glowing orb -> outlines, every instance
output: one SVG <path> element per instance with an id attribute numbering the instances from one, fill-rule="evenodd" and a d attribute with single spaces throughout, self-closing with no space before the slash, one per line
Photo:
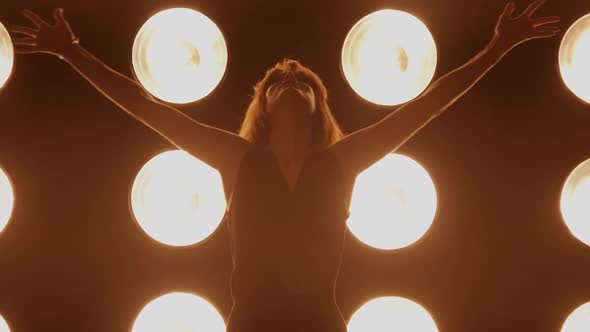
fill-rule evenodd
<path id="1" fill-rule="evenodd" d="M 590 159 L 578 166 L 569 176 L 566 181 L 562 190 L 560 203 L 561 211 L 564 220 L 573 235 L 586 244 L 590 246 Z"/>
<path id="2" fill-rule="evenodd" d="M 206 16 L 194 10 L 185 8 L 175 8 L 162 11 L 151 17 L 140 29 L 134 41 L 132 60 L 135 73 L 140 83 L 153 95 L 162 100 L 173 103 L 188 103 L 196 101 L 206 96 L 214 90 L 222 79 L 226 69 L 227 61 L 227 47 L 223 36 L 217 25 Z"/>
<path id="3" fill-rule="evenodd" d="M 571 91 L 578 97 L 586 102 L 590 102 L 590 13 L 578 20 L 568 29 L 563 38 L 560 46 L 559 55 L 559 65 L 562 79 Z"/>
<path id="4" fill-rule="evenodd" d="M 371 102 L 381 105 L 391 106 L 407 102 L 418 96 L 430 83 L 435 73 L 437 61 L 437 52 L 435 42 L 428 28 L 418 19 L 412 15 L 405 12 L 394 10 L 382 10 L 367 15 L 355 24 L 348 34 L 343 45 L 341 62 L 344 76 L 354 91 L 362 97 Z"/>
<path id="5" fill-rule="evenodd" d="M 562 327 L 561 332 L 585 332 L 590 331 L 590 303 L 586 303 L 578 308 L 573 312 L 569 316 Z"/>
<path id="6" fill-rule="evenodd" d="M 172 293 L 160 297 L 147 304 L 142 310 L 136 319 L 131 332 L 198 332 L 202 331 L 213 332 L 225 332 L 225 323 L 217 309 L 205 300 L 197 296 L 185 293 Z"/>
<path id="7" fill-rule="evenodd" d="M 175 246 L 182 246 L 194 244 L 208 237 L 219 225 L 225 212 L 226 204 L 220 175 L 216 170 L 184 151 L 177 150 L 163 153 L 155 157 L 145 164 L 136 177 L 131 192 L 131 208 L 138 224 L 150 237 L 164 244 Z"/>
<path id="8" fill-rule="evenodd" d="M 436 324 L 428 312 L 419 305 L 412 301 L 398 297 L 381 297 L 370 301 L 359 308 L 352 316 L 348 324 L 348 332 L 382 332 L 399 331 L 434 332 L 438 331 Z"/>
<path id="9" fill-rule="evenodd" d="M 7 323 L 1 315 L 0 317 L 0 332 L 10 332 L 10 329 Z"/>
<path id="10" fill-rule="evenodd" d="M 381 249 L 397 249 L 410 245 L 422 237 L 432 224 L 437 209 L 437 199 L 435 187 L 429 175 L 423 167 L 413 160 L 405 156 L 397 154 L 390 154 L 357 176 L 352 195 L 350 207 L 350 216 L 347 222 L 348 228 L 361 241 L 373 247 Z"/>
<path id="11" fill-rule="evenodd" d="M 8 177 L 1 168 L 0 170 L 0 233 L 5 228 L 11 216 L 14 204 L 14 195 L 12 186 L 10 181 Z"/>
<path id="12" fill-rule="evenodd" d="M 8 80 L 12 72 L 14 61 L 14 51 L 11 38 L 8 32 L 4 26 L 0 22 L 0 90 Z"/>

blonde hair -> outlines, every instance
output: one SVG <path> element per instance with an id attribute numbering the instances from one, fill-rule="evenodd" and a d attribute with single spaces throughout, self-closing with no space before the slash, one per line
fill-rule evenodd
<path id="1" fill-rule="evenodd" d="M 314 90 L 316 107 L 311 134 L 311 148 L 315 150 L 326 148 L 341 139 L 343 135 L 339 126 L 335 119 L 332 115 L 327 102 L 327 90 L 319 77 L 312 71 L 295 60 L 289 59 L 284 59 L 268 70 L 262 80 L 258 81 L 254 87 L 254 94 L 251 102 L 248 107 L 239 133 L 240 136 L 253 143 L 268 144 L 270 127 L 266 110 L 266 91 L 271 84 L 282 79 L 288 74 L 294 74 L 297 79 L 303 81 L 311 86 Z"/>

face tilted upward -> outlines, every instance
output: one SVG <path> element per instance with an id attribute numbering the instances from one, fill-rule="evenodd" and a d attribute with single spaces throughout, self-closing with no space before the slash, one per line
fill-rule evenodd
<path id="1" fill-rule="evenodd" d="M 265 94 L 267 109 L 269 113 L 279 109 L 299 111 L 303 111 L 306 114 L 313 114 L 316 109 L 316 96 L 313 87 L 313 82 L 304 75 L 294 70 L 292 71 L 278 71 L 269 76 L 266 86 Z"/>
<path id="2" fill-rule="evenodd" d="M 307 83 L 290 79 L 286 79 L 286 80 L 273 83 L 267 88 L 266 93 L 267 109 L 271 112 L 277 109 L 290 109 L 303 111 L 307 114 L 313 114 L 316 108 L 315 101 L 315 94 L 313 88 Z"/>

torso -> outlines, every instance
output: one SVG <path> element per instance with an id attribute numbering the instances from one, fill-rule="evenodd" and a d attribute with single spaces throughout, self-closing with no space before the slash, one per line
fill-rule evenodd
<path id="1" fill-rule="evenodd" d="M 334 288 L 340 264 L 345 233 L 348 204 L 352 187 L 352 179 L 343 179 L 336 158 L 327 150 L 311 153 L 298 170 L 283 173 L 274 154 L 266 147 L 253 145 L 244 155 L 235 178 L 235 184 L 226 215 L 229 229 L 233 263 L 231 289 L 234 303 L 228 324 L 227 332 L 259 331 L 268 329 L 270 323 L 274 329 L 300 331 L 346 332 L 346 328 L 334 299 Z"/>

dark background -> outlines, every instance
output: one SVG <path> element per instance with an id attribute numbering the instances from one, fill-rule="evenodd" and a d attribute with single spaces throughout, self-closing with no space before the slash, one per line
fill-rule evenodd
<path id="1" fill-rule="evenodd" d="M 407 248 L 390 252 L 371 249 L 349 235 L 336 297 L 347 321 L 358 307 L 375 296 L 405 296 L 423 305 L 433 316 L 441 332 L 478 331 L 558 331 L 569 312 L 590 299 L 590 249 L 572 236 L 560 217 L 559 200 L 562 185 L 570 171 L 590 156 L 590 107 L 571 94 L 562 83 L 557 68 L 557 53 L 562 34 L 576 19 L 590 12 L 590 0 L 550 0 L 537 15 L 561 15 L 563 31 L 557 38 L 532 41 L 515 49 L 462 99 L 413 138 L 399 151 L 419 161 L 429 172 L 437 186 L 439 205 L 434 225 L 420 241 Z M 231 306 L 229 279 L 231 266 L 226 228 L 221 228 L 205 242 L 189 248 L 164 247 L 146 237 L 135 224 L 128 207 L 129 187 L 138 170 L 153 156 L 175 147 L 111 104 L 63 62 L 48 54 L 18 55 L 12 79 L 0 93 L 0 163 L 15 184 L 16 204 L 11 222 L 0 236 L 0 311 L 15 332 L 42 331 L 128 331 L 141 308 L 153 298 L 172 291 L 190 291 L 211 301 L 226 318 Z M 285 56 L 297 58 L 317 72 L 328 87 L 334 115 L 347 133 L 369 125 L 395 109 L 371 105 L 355 95 L 342 78 L 339 67 L 340 48 L 348 31 L 357 20 L 376 9 L 389 8 L 405 10 L 422 19 L 431 29 L 440 51 L 437 78 L 467 61 L 489 41 L 505 0 L 346 0 L 342 1 L 130 0 L 1 0 L 0 21 L 7 26 L 28 23 L 18 12 L 29 7 L 49 19 L 52 9 L 61 5 L 84 46 L 115 69 L 131 76 L 130 57 L 134 35 L 146 19 L 162 9 L 183 6 L 201 10 L 219 24 L 226 38 L 230 60 L 226 77 L 214 93 L 201 102 L 179 107 L 199 121 L 237 132 L 253 86 L 267 68 Z M 520 10 L 530 1 L 518 0 Z"/>

